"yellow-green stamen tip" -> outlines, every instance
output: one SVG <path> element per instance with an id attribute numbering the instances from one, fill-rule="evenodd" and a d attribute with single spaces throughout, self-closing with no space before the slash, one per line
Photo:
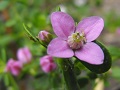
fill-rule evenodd
<path id="1" fill-rule="evenodd" d="M 83 31 L 82 33 L 77 32 L 75 33 L 74 33 L 70 36 L 68 37 L 68 41 L 67 41 L 69 45 L 72 49 L 79 49 L 82 45 L 83 47 L 83 45 L 86 41 Z"/>

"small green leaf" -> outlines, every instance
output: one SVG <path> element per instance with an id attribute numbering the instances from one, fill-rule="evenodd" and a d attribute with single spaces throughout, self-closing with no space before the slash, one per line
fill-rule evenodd
<path id="1" fill-rule="evenodd" d="M 4 48 L 1 50 L 2 59 L 5 63 L 6 60 L 6 52 Z"/>
<path id="2" fill-rule="evenodd" d="M 0 61 L 0 74 L 4 73 L 5 66 L 4 62 Z"/>
<path id="3" fill-rule="evenodd" d="M 10 82 L 14 89 L 15 90 L 20 90 L 17 88 L 19 88 L 17 84 L 12 75 L 8 73 L 8 77 Z"/>
<path id="4" fill-rule="evenodd" d="M 1 47 L 8 45 L 8 43 L 9 43 L 13 40 L 13 36 L 11 35 L 3 35 L 5 36 L 0 36 L 0 46 L 3 46 Z"/>
<path id="5" fill-rule="evenodd" d="M 30 39 L 36 42 L 37 41 L 38 41 L 30 32 L 28 29 L 28 26 L 23 23 L 23 26 L 24 28 L 28 34 Z"/>
<path id="6" fill-rule="evenodd" d="M 6 27 L 10 27 L 16 24 L 16 20 L 15 19 L 11 19 L 9 20 L 5 23 Z"/>
<path id="7" fill-rule="evenodd" d="M 46 48 L 48 46 L 45 46 L 45 45 L 41 43 L 39 39 L 33 35 L 32 34 L 29 30 L 28 28 L 30 28 L 28 26 L 23 23 L 23 26 L 28 35 L 29 39 L 34 41 L 35 42 L 39 42 L 39 44 L 40 44 Z"/>
<path id="8" fill-rule="evenodd" d="M 10 84 L 8 74 L 5 74 L 4 77 L 4 82 L 6 86 L 9 86 L 9 82 Z"/>
<path id="9" fill-rule="evenodd" d="M 98 74 L 107 72 L 110 68 L 112 63 L 111 60 L 111 56 L 108 51 L 105 47 L 105 46 L 100 43 L 101 42 L 95 41 L 94 41 L 96 44 L 100 46 L 104 53 L 104 60 L 103 64 L 99 65 L 93 65 L 83 61 L 79 60 L 83 65 L 89 69 L 89 70 Z"/>
<path id="10" fill-rule="evenodd" d="M 7 0 L 3 0 L 1 1 L 0 2 L 0 11 L 4 10 L 9 4 L 9 1 Z"/>
<path id="11" fill-rule="evenodd" d="M 111 55 L 113 60 L 115 60 L 119 59 L 120 55 L 119 51 L 120 53 L 120 48 L 118 47 L 112 46 L 110 46 L 106 48 L 109 50 L 109 51 Z"/>

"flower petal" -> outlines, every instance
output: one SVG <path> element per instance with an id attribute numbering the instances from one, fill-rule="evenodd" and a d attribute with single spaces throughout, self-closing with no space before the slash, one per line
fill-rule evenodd
<path id="1" fill-rule="evenodd" d="M 92 42 L 88 43 L 86 43 L 82 48 L 76 51 L 75 52 L 75 56 L 81 60 L 86 62 L 92 64 L 98 65 L 103 63 L 104 59 L 104 54 L 101 48 L 96 44 Z"/>
<path id="2" fill-rule="evenodd" d="M 23 63 L 29 63 L 31 61 L 32 57 L 31 53 L 28 47 L 26 47 L 18 49 L 17 54 L 17 56 L 18 60 L 22 62 Z"/>
<path id="3" fill-rule="evenodd" d="M 23 66 L 22 62 L 18 61 L 15 61 L 11 67 L 11 73 L 16 76 L 20 74 L 21 71 Z"/>
<path id="4" fill-rule="evenodd" d="M 85 34 L 85 36 L 87 40 L 87 42 L 90 42 L 96 39 L 100 34 L 103 29 L 104 25 L 104 22 L 102 18 L 97 16 L 91 16 L 93 17 L 89 17 L 84 19 L 80 22 L 79 22 L 77 27 L 76 30 L 76 31 L 81 32 L 82 30 Z"/>
<path id="5" fill-rule="evenodd" d="M 64 58 L 68 58 L 73 56 L 74 55 L 74 51 L 73 53 L 72 49 L 70 49 L 70 48 L 67 44 L 67 42 L 58 38 L 56 38 L 52 40 L 48 46 L 47 51 L 48 54 L 52 56 Z"/>
<path id="6" fill-rule="evenodd" d="M 75 28 L 75 26 L 73 18 L 69 15 L 63 12 L 53 12 L 51 15 L 51 21 L 53 29 L 55 33 L 58 37 L 62 39 L 67 40 L 68 36 L 72 34 L 74 32 Z"/>

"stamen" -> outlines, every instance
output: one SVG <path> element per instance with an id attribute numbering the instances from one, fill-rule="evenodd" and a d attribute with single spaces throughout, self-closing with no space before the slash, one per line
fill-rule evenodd
<path id="1" fill-rule="evenodd" d="M 77 32 L 75 33 L 74 33 L 70 36 L 69 36 L 67 41 L 69 46 L 73 49 L 78 49 L 83 46 L 86 41 L 86 39 L 83 32 L 81 33 Z"/>

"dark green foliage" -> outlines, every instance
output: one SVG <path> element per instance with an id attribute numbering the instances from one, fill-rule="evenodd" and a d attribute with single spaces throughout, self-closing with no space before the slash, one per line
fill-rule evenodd
<path id="1" fill-rule="evenodd" d="M 78 79 L 78 83 L 80 87 L 81 88 L 85 87 L 89 82 L 89 79 L 85 77 L 81 77 L 83 78 Z"/>
<path id="2" fill-rule="evenodd" d="M 95 80 L 97 78 L 97 74 L 92 72 L 91 72 L 87 73 L 87 74 L 90 80 Z"/>

